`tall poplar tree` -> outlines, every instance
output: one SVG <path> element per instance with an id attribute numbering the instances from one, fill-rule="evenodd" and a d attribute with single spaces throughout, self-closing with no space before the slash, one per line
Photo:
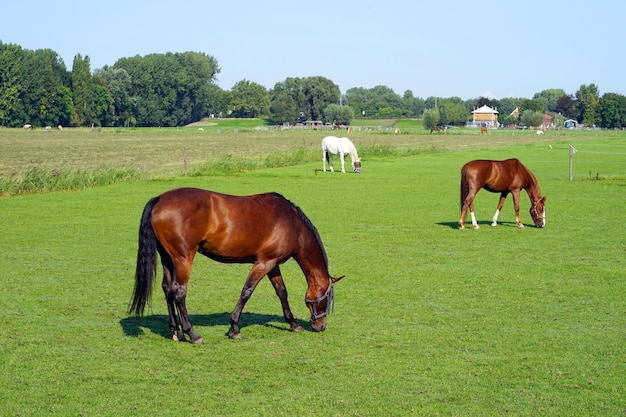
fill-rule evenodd
<path id="1" fill-rule="evenodd" d="M 587 85 L 581 85 L 579 89 L 576 93 L 579 114 L 578 119 L 579 122 L 589 127 L 596 124 L 596 112 L 599 102 L 599 89 L 594 83 Z"/>
<path id="2" fill-rule="evenodd" d="M 93 123 L 91 112 L 94 100 L 94 92 L 92 82 L 92 76 L 90 70 L 90 60 L 88 56 L 82 57 L 80 53 L 74 57 L 71 78 L 71 85 L 74 107 L 72 124 L 76 126 L 84 126 Z"/>

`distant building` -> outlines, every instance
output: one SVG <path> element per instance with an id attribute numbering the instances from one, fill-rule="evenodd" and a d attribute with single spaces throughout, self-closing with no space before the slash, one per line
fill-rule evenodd
<path id="1" fill-rule="evenodd" d="M 474 109 L 472 112 L 473 119 L 472 120 L 472 125 L 475 127 L 483 127 L 498 128 L 498 111 L 484 104 L 482 107 Z"/>
<path id="2" fill-rule="evenodd" d="M 578 123 L 577 121 L 572 119 L 569 119 L 564 121 L 564 127 L 569 129 L 573 129 L 578 128 Z"/>

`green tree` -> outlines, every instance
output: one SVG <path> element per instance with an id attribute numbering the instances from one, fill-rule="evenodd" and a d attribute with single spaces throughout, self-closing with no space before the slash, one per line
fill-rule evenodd
<path id="1" fill-rule="evenodd" d="M 58 106 L 63 104 L 64 87 L 68 81 L 67 73 L 64 63 L 57 53 L 49 49 L 44 49 L 33 51 L 25 50 L 15 45 L 4 45 L 0 43 L 0 122 L 5 125 L 12 126 L 18 126 L 27 123 L 38 125 L 46 125 L 58 123 L 60 115 Z"/>
<path id="2" fill-rule="evenodd" d="M 91 77 L 90 60 L 88 56 L 82 57 L 80 53 L 74 57 L 71 78 L 71 82 L 74 107 L 74 119 L 72 124 L 79 126 L 84 126 L 93 123 L 94 119 L 91 113 L 94 100 L 94 94 Z"/>
<path id="3" fill-rule="evenodd" d="M 223 117 L 228 111 L 231 98 L 231 92 L 224 90 L 217 85 L 213 84 L 209 84 L 205 86 L 206 114 L 216 117 Z"/>
<path id="4" fill-rule="evenodd" d="M 606 93 L 599 99 L 598 108 L 598 112 L 601 118 L 601 127 L 613 129 L 625 127 L 626 125 L 626 96 L 614 93 Z"/>
<path id="5" fill-rule="evenodd" d="M 402 100 L 402 104 L 403 114 L 407 116 L 412 117 L 419 116 L 423 114 L 425 102 L 422 98 L 414 97 L 412 90 L 406 90 L 403 95 Z"/>
<path id="6" fill-rule="evenodd" d="M 274 87 L 270 92 L 270 106 L 274 121 L 278 123 L 283 123 L 285 122 L 294 123 L 300 113 L 303 113 L 308 120 L 322 120 L 324 113 L 324 109 L 330 104 L 339 104 L 341 97 L 339 87 L 327 78 L 319 76 L 314 77 L 300 78 L 288 78 L 282 82 L 276 83 Z"/>
<path id="7" fill-rule="evenodd" d="M 265 87 L 257 83 L 246 80 L 242 80 L 235 84 L 231 90 L 230 108 L 234 117 L 257 117 L 269 114 L 270 95 Z"/>
<path id="8" fill-rule="evenodd" d="M 595 125 L 598 120 L 596 117 L 596 112 L 599 102 L 599 88 L 594 84 L 590 84 L 588 85 L 581 85 L 579 89 L 576 93 L 576 95 L 578 106 L 578 121 L 587 126 Z"/>
<path id="9" fill-rule="evenodd" d="M 537 100 L 545 110 L 552 112 L 556 111 L 558 99 L 566 94 L 564 90 L 560 89 L 547 89 L 535 94 L 533 97 L 533 100 Z"/>
<path id="10" fill-rule="evenodd" d="M 461 126 L 465 125 L 468 120 L 470 115 L 462 99 L 458 97 L 445 98 L 438 103 L 438 109 L 440 116 L 439 124 L 444 125 L 450 125 Z"/>
<path id="11" fill-rule="evenodd" d="M 522 125 L 532 127 L 538 127 L 543 124 L 544 116 L 544 111 L 535 111 L 527 109 L 522 112 L 520 119 Z"/>
<path id="12" fill-rule="evenodd" d="M 434 96 L 430 96 L 425 99 L 425 109 L 437 109 L 439 104 L 443 99 L 444 98 Z"/>
<path id="13" fill-rule="evenodd" d="M 520 102 L 519 107 L 519 111 L 522 113 L 527 110 L 535 112 L 540 112 L 542 113 L 546 111 L 546 107 L 544 105 L 542 101 L 535 99 L 529 99 L 523 98 Z"/>
<path id="14" fill-rule="evenodd" d="M 203 53 L 186 52 L 182 53 L 152 54 L 143 57 L 139 56 L 119 59 L 112 68 L 123 69 L 130 75 L 131 85 L 128 94 L 129 111 L 134 122 L 139 126 L 180 126 L 199 120 L 206 115 L 209 105 L 206 100 L 216 97 L 215 90 L 211 86 L 220 70 L 214 58 Z"/>
<path id="15" fill-rule="evenodd" d="M 329 122 L 334 124 L 349 125 L 354 117 L 354 111 L 352 107 L 348 106 L 344 106 L 332 103 L 328 105 L 324 111 L 324 121 Z"/>
<path id="16" fill-rule="evenodd" d="M 295 123 L 299 113 L 303 107 L 304 100 L 304 96 L 299 78 L 287 78 L 286 80 L 276 83 L 273 89 L 270 90 L 270 109 L 274 122 L 279 124 L 288 123 Z"/>
<path id="17" fill-rule="evenodd" d="M 494 100 L 494 106 L 499 112 L 499 119 L 504 116 L 509 116 L 517 107 L 519 110 L 519 105 L 522 99 L 510 97 L 506 97 L 498 100 Z"/>
<path id="18" fill-rule="evenodd" d="M 376 109 L 374 105 L 374 100 L 370 91 L 362 87 L 357 87 L 346 90 L 344 103 L 353 108 L 354 112 L 358 117 L 363 116 L 372 116 L 376 114 Z"/>
<path id="19" fill-rule="evenodd" d="M 26 57 L 26 53 L 21 47 L 11 44 L 3 44 L 0 40 L 0 125 L 5 126 L 14 127 L 22 125 L 26 123 L 28 117 L 22 96 L 24 89 L 22 82 L 24 75 L 22 65 Z"/>
<path id="20" fill-rule="evenodd" d="M 112 126 L 114 109 L 112 98 L 104 84 L 100 82 L 96 82 L 93 86 L 94 101 L 92 102 L 91 115 L 93 123 L 98 126 Z"/>
<path id="21" fill-rule="evenodd" d="M 102 83 L 106 86 L 111 101 L 110 120 L 110 125 L 115 126 L 125 126 L 126 119 L 130 117 L 130 98 L 131 78 L 127 71 L 122 68 L 116 68 L 105 66 L 105 68 L 94 70 L 94 77 L 100 79 Z"/>
<path id="22" fill-rule="evenodd" d="M 313 120 L 321 120 L 323 117 L 323 110 L 330 104 L 339 104 L 340 100 L 340 92 L 339 87 L 330 80 L 321 76 L 315 76 L 302 79 L 302 93 L 304 97 L 304 103 L 297 103 L 303 106 L 303 112 Z"/>
<path id="23" fill-rule="evenodd" d="M 382 85 L 378 85 L 371 89 L 357 88 L 351 88 L 345 93 L 346 104 L 352 107 L 357 115 L 389 117 L 387 116 L 400 116 L 408 114 L 404 105 L 412 106 L 418 111 L 422 102 L 413 99 L 411 90 L 405 92 L 406 100 L 401 97 L 390 88 Z"/>
<path id="24" fill-rule="evenodd" d="M 429 109 L 424 110 L 423 117 L 423 125 L 425 129 L 429 130 L 434 128 L 438 126 L 440 122 L 440 114 L 437 108 Z"/>

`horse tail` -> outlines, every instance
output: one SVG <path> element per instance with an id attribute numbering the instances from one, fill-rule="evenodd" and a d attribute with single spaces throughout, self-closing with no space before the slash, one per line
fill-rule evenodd
<path id="1" fill-rule="evenodd" d="M 148 201 L 143 211 L 140 223 L 138 242 L 138 249 L 134 289 L 132 298 L 129 308 L 129 313 L 138 316 L 143 315 L 144 309 L 147 302 L 151 296 L 153 285 L 156 275 L 156 255 L 158 242 L 151 223 L 153 209 L 160 197 L 155 197 Z"/>
<path id="2" fill-rule="evenodd" d="M 460 208 L 462 211 L 464 203 L 469 193 L 469 184 L 467 172 L 467 167 L 465 166 L 464 165 L 461 171 L 460 192 Z"/>

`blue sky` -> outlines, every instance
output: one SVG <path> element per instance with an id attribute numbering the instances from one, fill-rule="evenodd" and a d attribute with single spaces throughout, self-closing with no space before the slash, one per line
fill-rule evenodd
<path id="1" fill-rule="evenodd" d="M 581 85 L 595 83 L 602 94 L 608 92 L 626 94 L 626 3 L 621 0 L 569 0 L 511 2 L 458 0 L 421 2 L 413 0 L 341 1 L 316 0 L 312 2 L 227 0 L 216 2 L 188 0 L 171 1 L 113 0 L 99 2 L 24 0 L 0 5 L 0 41 L 32 50 L 47 48 L 58 52 L 70 71 L 75 54 L 89 56 L 92 69 L 114 64 L 118 58 L 155 53 L 195 51 L 214 56 L 221 69 L 217 83 L 228 91 L 236 82 L 246 79 L 270 88 L 289 77 L 324 76 L 338 85 L 344 94 L 349 88 L 385 85 L 401 95 L 408 89 L 422 99 L 430 96 L 472 98 L 483 95 L 496 98 L 511 97 L 531 97 L 536 93 L 549 88 L 559 88 L 574 94 Z"/>

